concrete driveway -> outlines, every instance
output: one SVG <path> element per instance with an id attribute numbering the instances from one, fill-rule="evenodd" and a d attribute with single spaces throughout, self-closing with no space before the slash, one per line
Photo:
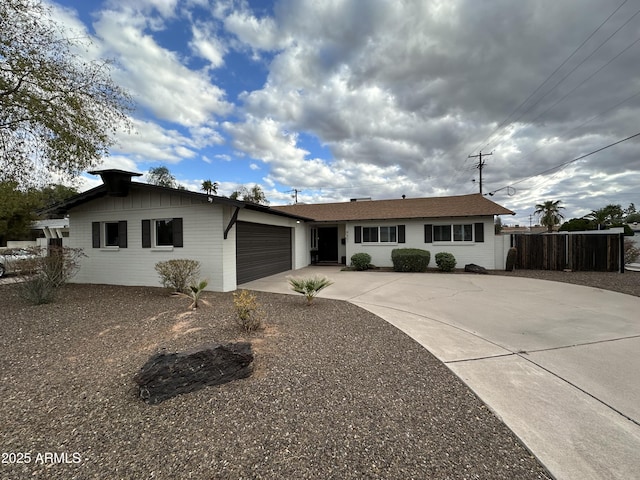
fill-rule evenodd
<path id="1" fill-rule="evenodd" d="M 640 479 L 640 298 L 592 288 L 522 278 L 464 274 L 418 274 L 383 272 L 343 272 L 337 267 L 310 267 L 243 284 L 240 288 L 290 294 L 286 276 L 325 275 L 335 282 L 319 296 L 349 301 L 376 314 L 414 338 L 449 367 L 488 405 L 558 479 Z"/>

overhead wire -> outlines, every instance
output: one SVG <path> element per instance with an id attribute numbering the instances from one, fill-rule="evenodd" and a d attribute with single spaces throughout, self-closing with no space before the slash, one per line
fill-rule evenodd
<path id="1" fill-rule="evenodd" d="M 480 147 L 484 142 L 491 138 L 507 124 L 511 118 L 519 110 L 544 87 L 563 66 L 567 64 L 586 43 L 597 34 L 597 33 L 629 0 L 624 0 L 620 5 L 601 22 L 595 30 L 591 32 L 555 70 L 522 102 L 486 137 L 472 150 L 472 153 L 478 151 L 483 151 L 489 145 L 489 141 L 481 149 Z M 603 42 L 589 55 L 550 89 L 537 101 L 526 110 L 520 114 L 516 120 L 518 120 L 535 106 L 581 65 L 610 39 L 629 23 L 640 11 L 639 10 Z M 463 172 L 462 168 L 456 170 L 455 174 L 447 184 L 447 189 L 460 178 Z M 463 165 L 469 160 L 469 156 L 464 160 Z"/>
<path id="2" fill-rule="evenodd" d="M 563 101 L 575 91 L 588 81 L 599 73 L 610 64 L 626 52 L 640 41 L 640 36 L 637 39 L 625 48 L 585 79 L 576 86 L 555 102 L 549 107 L 544 111 L 533 119 L 530 123 L 534 122 L 547 113 Z"/>
<path id="3" fill-rule="evenodd" d="M 514 114 L 530 100 L 535 94 L 539 92 L 546 83 L 550 81 L 553 76 L 572 58 L 629 0 L 624 0 L 589 36 L 577 47 L 574 50 L 539 86 L 523 101 L 485 138 L 473 149 L 471 153 L 485 149 L 490 143 L 483 144 L 494 135 L 494 134 L 504 127 Z M 521 117 L 529 111 L 551 92 L 592 55 L 605 43 L 628 23 L 632 19 L 629 19 L 624 25 L 617 30 L 601 44 L 587 57 L 559 81 L 538 100 L 519 116 L 515 121 L 519 120 Z M 639 10 L 632 18 L 636 16 L 640 11 Z"/>
<path id="4" fill-rule="evenodd" d="M 638 132 L 625 138 L 578 157 L 549 168 L 542 171 L 519 180 L 492 191 L 486 194 L 492 196 L 499 191 L 500 191 L 521 183 L 532 178 L 551 172 L 558 169 L 562 169 L 570 164 L 583 159 L 607 149 L 632 139 L 640 136 L 640 132 Z"/>
<path id="5" fill-rule="evenodd" d="M 569 134 L 577 130 L 599 117 L 617 108 L 631 100 L 636 97 L 640 96 L 640 90 L 634 94 L 622 100 L 614 105 L 591 117 L 575 127 L 564 131 L 558 134 L 565 137 Z M 520 161 L 528 160 L 533 154 L 546 147 L 547 146 L 543 145 L 527 153 L 520 157 Z"/>

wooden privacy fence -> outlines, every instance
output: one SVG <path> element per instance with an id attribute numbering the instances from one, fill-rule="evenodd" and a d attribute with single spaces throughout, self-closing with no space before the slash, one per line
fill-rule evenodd
<path id="1" fill-rule="evenodd" d="M 624 272 L 624 237 L 622 233 L 570 233 L 540 234 L 513 234 L 511 238 L 511 246 L 516 247 L 517 253 L 515 267 L 521 269 L 546 270 L 561 270 L 568 269 L 576 271 L 609 271 Z"/>

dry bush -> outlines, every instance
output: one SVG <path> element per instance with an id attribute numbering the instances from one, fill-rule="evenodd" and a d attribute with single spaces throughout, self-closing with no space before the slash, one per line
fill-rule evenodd
<path id="1" fill-rule="evenodd" d="M 628 264 L 636 262 L 640 256 L 640 250 L 631 239 L 624 239 L 624 258 L 625 264 Z"/>
<path id="2" fill-rule="evenodd" d="M 241 290 L 243 291 L 233 293 L 233 300 L 234 306 L 237 316 L 237 320 L 238 324 L 245 332 L 249 333 L 263 328 L 262 315 L 255 295 L 246 290 Z"/>
<path id="3" fill-rule="evenodd" d="M 164 287 L 173 289 L 174 291 L 189 294 L 190 290 L 189 286 L 197 282 L 200 271 L 200 264 L 198 261 L 189 259 L 171 259 L 173 260 L 164 261 L 156 263 L 155 268 L 159 275 L 161 282 Z"/>

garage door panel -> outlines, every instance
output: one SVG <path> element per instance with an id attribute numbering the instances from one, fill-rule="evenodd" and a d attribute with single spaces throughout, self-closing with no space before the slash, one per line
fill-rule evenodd
<path id="1" fill-rule="evenodd" d="M 237 283 L 239 284 L 292 269 L 291 228 L 242 222 L 236 222 L 236 257 Z"/>

